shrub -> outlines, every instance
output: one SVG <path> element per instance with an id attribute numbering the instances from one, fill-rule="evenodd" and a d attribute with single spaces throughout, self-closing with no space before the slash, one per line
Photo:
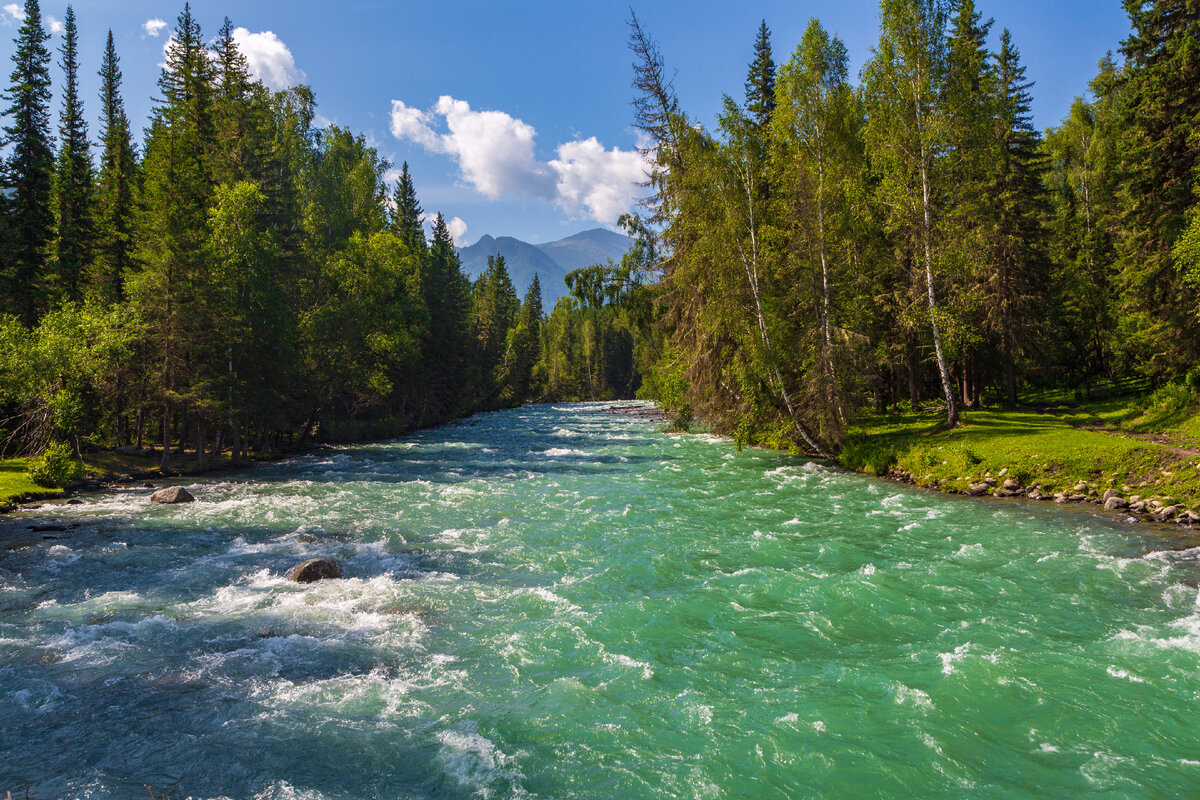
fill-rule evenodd
<path id="1" fill-rule="evenodd" d="M 1185 384 L 1193 394 L 1200 395 L 1200 364 L 1187 372 L 1185 378 Z"/>
<path id="2" fill-rule="evenodd" d="M 898 466 L 915 476 L 920 477 L 932 471 L 934 467 L 940 464 L 940 458 L 936 457 L 936 451 L 926 447 L 915 447 L 898 457 L 897 462 Z"/>
<path id="3" fill-rule="evenodd" d="M 38 485 L 48 488 L 59 488 L 81 475 L 81 467 L 70 447 L 62 443 L 50 443 L 42 454 L 33 460 L 28 473 L 31 480 Z"/>
<path id="4" fill-rule="evenodd" d="M 1148 411 L 1158 416 L 1168 417 L 1187 410 L 1196 399 L 1190 390 L 1182 384 L 1173 382 L 1164 385 L 1155 391 L 1150 399 Z"/>
<path id="5" fill-rule="evenodd" d="M 874 475 L 885 475 L 897 461 L 895 449 L 891 445 L 859 441 L 848 443 L 839 454 L 839 461 L 844 468 L 854 471 L 863 472 Z"/>

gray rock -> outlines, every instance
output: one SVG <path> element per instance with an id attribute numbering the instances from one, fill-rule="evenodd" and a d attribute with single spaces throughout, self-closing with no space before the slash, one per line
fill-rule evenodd
<path id="1" fill-rule="evenodd" d="M 195 502 L 195 498 L 183 487 L 176 486 L 162 489 L 153 493 L 150 497 L 150 502 L 158 504 L 174 504 Z"/>
<path id="2" fill-rule="evenodd" d="M 1122 497 L 1121 492 L 1115 489 L 1111 489 L 1106 490 L 1101 499 L 1106 503 L 1113 498 L 1118 498 Z"/>
<path id="3" fill-rule="evenodd" d="M 1129 505 L 1128 501 L 1118 496 L 1112 496 L 1106 498 L 1104 502 L 1104 508 L 1110 511 L 1127 509 Z"/>
<path id="4" fill-rule="evenodd" d="M 1078 494 L 1086 494 L 1089 489 L 1088 485 L 1085 483 L 1079 483 L 1074 487 L 1073 491 Z"/>
<path id="5" fill-rule="evenodd" d="M 1008 491 L 1018 491 L 1021 487 L 1020 482 L 1016 479 L 1012 477 L 1006 477 L 1003 482 L 1003 488 Z"/>
<path id="6" fill-rule="evenodd" d="M 962 492 L 968 496 L 980 496 L 986 494 L 989 488 L 988 483 L 979 483 L 970 486 Z"/>
<path id="7" fill-rule="evenodd" d="M 1154 517 L 1160 521 L 1165 521 L 1175 517 L 1177 510 L 1175 506 L 1165 506 L 1160 508 L 1154 512 Z"/>
<path id="8" fill-rule="evenodd" d="M 343 573 L 341 567 L 336 561 L 326 558 L 314 558 L 301 563 L 290 569 L 285 575 L 286 579 L 301 583 L 311 583 L 324 579 L 341 578 Z"/>

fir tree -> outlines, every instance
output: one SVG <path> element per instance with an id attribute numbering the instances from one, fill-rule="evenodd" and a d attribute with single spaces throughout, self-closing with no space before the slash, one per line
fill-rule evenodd
<path id="1" fill-rule="evenodd" d="M 1121 47 L 1127 61 L 1120 81 L 1123 85 L 1123 199 L 1126 212 L 1120 245 L 1122 300 L 1132 334 L 1129 358 L 1158 372 L 1177 370 L 1200 359 L 1200 329 L 1193 311 L 1200 302 L 1196 287 L 1180 281 L 1170 250 L 1187 225 L 1187 212 L 1197 200 L 1197 187 L 1200 182 L 1200 18 L 1200 6 L 1193 0 L 1124 0 L 1134 30 Z"/>
<path id="2" fill-rule="evenodd" d="M 54 218 L 51 205 L 54 163 L 49 130 L 50 77 L 49 70 L 51 58 L 46 46 L 49 36 L 43 27 L 38 0 L 25 0 L 23 21 L 15 41 L 14 66 L 7 98 L 10 103 L 4 114 L 10 120 L 3 130 L 12 150 L 7 166 L 8 181 L 11 188 L 9 234 L 5 257 L 7 261 L 4 278 L 4 310 L 18 314 L 26 324 L 32 325 L 45 305 L 39 279 L 53 232 Z"/>
<path id="3" fill-rule="evenodd" d="M 415 253 L 422 253 L 427 249 L 422 224 L 422 210 L 418 202 L 407 162 L 404 162 L 393 197 L 394 205 L 392 223 L 393 232 Z"/>
<path id="4" fill-rule="evenodd" d="M 101 69 L 101 156 L 97 205 L 97 243 L 92 283 L 100 299 L 106 303 L 115 303 L 124 299 L 124 281 L 133 264 L 134 192 L 137 165 L 130 135 L 130 128 L 121 94 L 122 76 L 111 29 L 108 33 Z"/>
<path id="5" fill-rule="evenodd" d="M 776 105 L 775 85 L 776 66 L 771 53 L 770 32 L 764 19 L 758 31 L 754 47 L 754 58 L 749 67 L 745 87 L 747 112 L 760 128 L 766 128 L 769 124 Z"/>
<path id="6" fill-rule="evenodd" d="M 64 38 L 60 52 L 62 57 L 61 66 L 65 80 L 59 130 L 59 151 L 56 170 L 55 197 L 57 224 L 55 276 L 57 294 L 64 299 L 76 302 L 82 299 L 85 277 L 84 272 L 91 259 L 94 243 L 93 196 L 93 166 L 78 85 L 77 32 L 74 10 L 68 5 L 64 20 Z"/>

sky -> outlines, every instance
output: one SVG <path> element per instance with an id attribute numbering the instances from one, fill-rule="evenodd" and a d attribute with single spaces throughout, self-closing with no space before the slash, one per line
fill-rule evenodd
<path id="1" fill-rule="evenodd" d="M 276 90 L 304 82 L 314 89 L 320 124 L 338 124 L 364 136 L 395 168 L 408 161 L 422 206 L 428 213 L 443 212 L 460 244 L 469 244 L 488 234 L 544 243 L 595 227 L 614 228 L 617 216 L 635 205 L 642 168 L 632 118 L 632 57 L 627 48 L 629 3 L 600 0 L 342 0 L 336 3 L 313 0 L 197 0 L 191 6 L 206 38 L 214 35 L 227 15 L 259 79 Z M 633 6 L 644 27 L 660 44 L 684 112 L 711 129 L 725 93 L 740 99 L 760 20 L 768 23 L 776 62 L 787 61 L 812 16 L 845 41 L 856 76 L 878 37 L 877 0 L 765 0 L 761 2 L 645 0 Z M 1042 129 L 1058 123 L 1095 75 L 1098 59 L 1117 49 L 1130 30 L 1119 0 L 976 0 L 980 13 L 995 20 L 993 39 L 1007 26 L 1033 81 L 1035 123 Z M 135 132 L 145 128 L 155 99 L 164 43 L 175 25 L 182 3 L 141 0 L 79 0 L 73 4 L 80 35 L 81 89 L 93 141 L 98 137 L 98 68 L 107 30 L 112 29 L 124 76 L 123 95 Z M 24 3 L 0 0 L 0 51 L 5 85 Z M 40 7 L 48 30 L 59 31 L 67 3 L 44 0 Z M 59 32 L 50 41 L 54 56 L 54 126 L 60 105 Z"/>

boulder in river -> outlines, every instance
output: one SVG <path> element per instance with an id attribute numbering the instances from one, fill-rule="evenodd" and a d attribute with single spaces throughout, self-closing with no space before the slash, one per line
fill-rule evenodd
<path id="1" fill-rule="evenodd" d="M 980 496 L 986 494 L 990 486 L 986 483 L 979 483 L 970 486 L 962 492 L 969 496 Z"/>
<path id="2" fill-rule="evenodd" d="M 150 502 L 158 504 L 174 504 L 194 502 L 195 498 L 183 487 L 175 486 L 162 489 L 155 492 L 150 496 Z"/>
<path id="3" fill-rule="evenodd" d="M 342 568 L 336 561 L 326 558 L 314 558 L 303 562 L 290 569 L 285 575 L 286 579 L 301 583 L 310 583 L 325 579 L 342 577 Z"/>
<path id="4" fill-rule="evenodd" d="M 1109 511 L 1126 509 L 1130 505 L 1128 501 L 1119 496 L 1119 494 L 1116 494 L 1108 497 L 1104 501 L 1104 508 Z"/>

